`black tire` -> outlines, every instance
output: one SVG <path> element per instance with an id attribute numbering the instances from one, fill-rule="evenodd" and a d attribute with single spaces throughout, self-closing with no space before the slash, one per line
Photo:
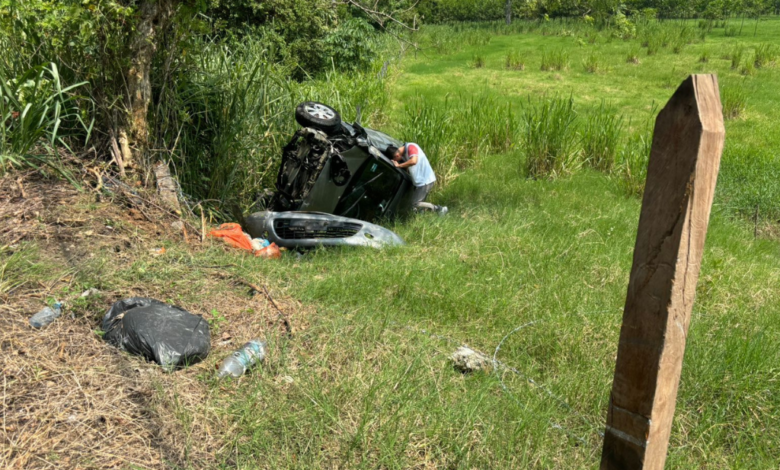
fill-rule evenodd
<path id="1" fill-rule="evenodd" d="M 341 122 L 341 118 L 338 112 L 331 107 L 317 102 L 302 102 L 296 107 L 295 116 L 297 122 L 303 127 L 308 127 L 318 129 L 328 133 L 333 132 L 340 128 Z"/>

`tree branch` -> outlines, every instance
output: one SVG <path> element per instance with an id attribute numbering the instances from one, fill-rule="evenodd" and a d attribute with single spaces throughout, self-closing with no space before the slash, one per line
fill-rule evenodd
<path id="1" fill-rule="evenodd" d="M 378 9 L 378 0 L 372 9 L 362 4 L 357 0 L 339 0 L 335 2 L 335 4 L 348 5 L 358 9 L 362 11 L 379 23 L 382 28 L 385 29 L 384 23 L 387 21 L 395 23 L 410 31 L 416 31 L 419 29 L 415 26 L 410 26 L 402 21 L 395 18 L 392 13 L 385 12 Z M 400 12 L 405 12 L 410 10 L 416 6 L 419 1 L 417 0 L 411 7 Z"/>

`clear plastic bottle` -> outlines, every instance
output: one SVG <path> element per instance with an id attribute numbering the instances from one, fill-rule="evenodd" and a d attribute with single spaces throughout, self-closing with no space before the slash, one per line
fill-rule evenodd
<path id="1" fill-rule="evenodd" d="M 29 321 L 31 325 L 36 328 L 40 328 L 49 324 L 53 322 L 57 318 L 61 315 L 62 311 L 62 304 L 58 302 L 52 307 L 46 307 L 32 316 Z"/>
<path id="2" fill-rule="evenodd" d="M 250 368 L 255 364 L 264 360 L 265 356 L 265 342 L 259 339 L 249 341 L 238 350 L 233 353 L 224 360 L 218 372 L 218 378 L 223 378 L 229 376 L 236 378 L 241 376 Z"/>

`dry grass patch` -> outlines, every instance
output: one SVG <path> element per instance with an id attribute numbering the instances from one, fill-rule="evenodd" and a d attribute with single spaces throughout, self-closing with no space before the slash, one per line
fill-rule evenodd
<path id="1" fill-rule="evenodd" d="M 263 286 L 258 279 L 242 279 L 230 271 L 230 264 L 194 268 L 185 264 L 220 242 L 209 240 L 203 245 L 191 233 L 185 244 L 183 233 L 170 229 L 174 218 L 154 206 L 133 204 L 124 196 L 92 189 L 80 192 L 66 183 L 46 180 L 31 174 L 0 178 L 0 236 L 9 242 L 0 245 L 0 269 L 12 262 L 24 263 L 19 274 L 1 276 L 0 304 L 0 366 L 3 372 L 2 462 L 5 468 L 149 468 L 214 467 L 223 459 L 234 419 L 225 412 L 221 386 L 213 386 L 214 371 L 224 357 L 249 339 L 263 337 L 278 345 L 287 333 L 276 307 L 283 311 L 296 332 L 306 329 L 311 310 L 271 289 L 267 294 L 254 292 L 250 285 Z M 206 361 L 168 375 L 156 365 L 124 353 L 104 343 L 99 335 L 100 319 L 114 301 L 131 296 L 145 296 L 173 302 L 210 321 L 213 347 Z M 28 317 L 54 298 L 65 303 L 64 314 L 48 327 L 37 330 L 28 325 Z M 134 266 L 141 266 L 158 276 L 135 279 Z M 84 298 L 79 297 L 85 285 L 96 285 L 101 293 Z M 160 258 L 152 256 L 149 249 L 168 245 L 169 249 Z M 271 349 L 268 362 L 274 365 L 277 352 Z M 244 255 L 228 251 L 237 262 Z"/>

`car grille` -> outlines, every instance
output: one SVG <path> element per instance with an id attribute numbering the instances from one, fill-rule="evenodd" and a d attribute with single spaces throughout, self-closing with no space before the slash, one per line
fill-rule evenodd
<path id="1" fill-rule="evenodd" d="M 357 223 L 345 222 L 325 222 L 314 220 L 299 220 L 282 218 L 274 220 L 274 229 L 277 235 L 283 239 L 319 239 L 346 238 L 354 235 L 362 229 L 362 225 Z"/>

